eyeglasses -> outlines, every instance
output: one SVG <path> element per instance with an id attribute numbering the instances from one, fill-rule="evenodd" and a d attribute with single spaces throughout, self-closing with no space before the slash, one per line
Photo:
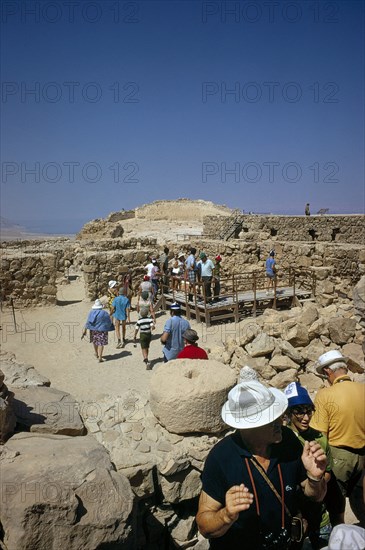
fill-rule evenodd
<path id="1" fill-rule="evenodd" d="M 291 412 L 298 418 L 303 418 L 305 415 L 312 416 L 314 412 L 314 409 L 312 408 L 307 408 L 303 409 L 292 409 Z"/>

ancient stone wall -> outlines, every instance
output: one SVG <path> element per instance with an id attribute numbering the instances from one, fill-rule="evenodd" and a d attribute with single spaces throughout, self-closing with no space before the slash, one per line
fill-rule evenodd
<path id="1" fill-rule="evenodd" d="M 0 277 L 2 300 L 8 303 L 12 298 L 17 307 L 29 307 L 37 305 L 51 305 L 56 303 L 56 277 L 57 273 L 56 256 L 50 253 L 42 253 L 25 255 L 14 252 L 3 255 L 1 265 Z"/>
<path id="2" fill-rule="evenodd" d="M 365 217 L 362 215 L 348 215 L 300 216 L 277 216 L 243 215 L 239 218 L 242 222 L 242 238 L 246 240 L 264 240 L 268 239 L 282 241 L 301 241 L 318 242 L 323 241 L 341 243 L 353 243 L 357 244 L 365 242 Z M 204 225 L 203 235 L 214 235 L 224 222 L 224 217 L 220 216 L 206 216 L 203 221 Z"/>

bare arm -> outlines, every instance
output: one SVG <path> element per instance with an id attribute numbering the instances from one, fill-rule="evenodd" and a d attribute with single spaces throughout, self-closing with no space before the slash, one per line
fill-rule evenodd
<path id="1" fill-rule="evenodd" d="M 226 501 L 225 506 L 211 497 L 203 491 L 201 492 L 196 520 L 199 530 L 204 537 L 209 538 L 214 538 L 223 536 L 238 518 L 240 512 L 248 509 L 251 505 L 253 501 L 253 496 L 243 484 L 231 487 L 226 494 Z"/>
<path id="2" fill-rule="evenodd" d="M 161 335 L 160 340 L 160 341 L 163 345 L 167 341 L 170 333 L 166 332 L 165 332 Z"/>

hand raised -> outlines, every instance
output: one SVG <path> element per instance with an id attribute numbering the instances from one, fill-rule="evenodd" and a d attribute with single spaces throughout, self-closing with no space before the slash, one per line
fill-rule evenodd
<path id="1" fill-rule="evenodd" d="M 242 485 L 232 487 L 227 491 L 226 496 L 226 504 L 225 509 L 226 515 L 228 522 L 232 523 L 236 521 L 240 512 L 246 510 L 250 507 L 253 502 L 253 496 L 245 486 L 244 484 L 240 484 Z"/>
<path id="2" fill-rule="evenodd" d="M 309 474 L 314 477 L 321 477 L 325 472 L 327 464 L 327 458 L 322 448 L 317 442 L 313 441 L 310 442 L 306 441 L 305 442 L 302 455 L 302 461 L 304 466 Z"/>

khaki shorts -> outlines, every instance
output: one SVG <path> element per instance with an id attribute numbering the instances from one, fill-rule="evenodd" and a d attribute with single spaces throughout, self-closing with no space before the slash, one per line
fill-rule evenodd
<path id="1" fill-rule="evenodd" d="M 336 477 L 342 492 L 344 496 L 349 496 L 360 477 L 365 466 L 365 457 L 348 450 L 337 447 L 330 446 L 333 459 L 333 471 Z"/>

